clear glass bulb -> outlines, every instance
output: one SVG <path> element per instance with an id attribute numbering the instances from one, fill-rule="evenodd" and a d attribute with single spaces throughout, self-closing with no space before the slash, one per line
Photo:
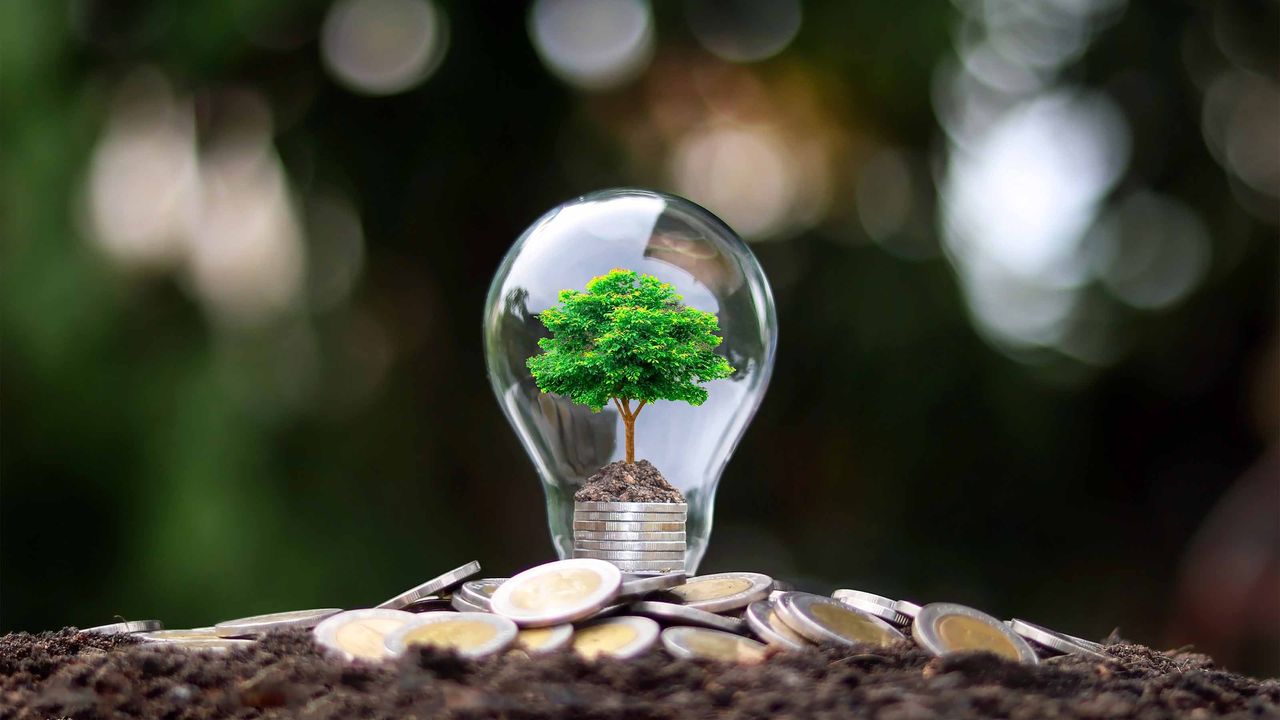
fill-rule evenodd
<path id="1" fill-rule="evenodd" d="M 687 306 L 717 314 L 722 342 L 717 349 L 737 371 L 729 378 L 705 383 L 709 399 L 697 408 L 682 402 L 659 401 L 648 405 L 635 422 L 636 460 L 647 459 L 684 495 L 688 504 L 686 570 L 693 575 L 705 551 L 712 525 L 715 492 L 723 470 L 764 395 L 772 371 L 776 346 L 776 315 L 770 288 L 756 257 L 731 229 L 706 210 L 682 198 L 647 190 L 617 189 L 592 193 L 563 204 L 541 217 L 519 237 L 504 259 L 490 287 L 484 314 L 484 340 L 490 382 L 499 402 L 532 459 L 543 483 L 552 538 L 560 558 L 572 557 L 574 493 L 602 466 L 624 458 L 624 427 L 618 412 L 610 406 L 597 413 L 560 396 L 541 393 L 525 363 L 540 350 L 536 341 L 549 335 L 536 315 L 557 303 L 561 289 L 584 290 L 589 280 L 618 267 L 650 275 L 673 285 Z"/>

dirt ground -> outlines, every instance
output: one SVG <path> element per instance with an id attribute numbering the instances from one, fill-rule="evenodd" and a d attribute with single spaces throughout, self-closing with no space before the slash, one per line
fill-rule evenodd
<path id="1" fill-rule="evenodd" d="M 647 460 L 642 459 L 633 464 L 619 461 L 607 464 L 586 480 L 583 486 L 575 492 L 575 501 L 668 503 L 684 503 L 685 499 L 678 489 L 672 486 L 658 470 Z"/>
<path id="2" fill-rule="evenodd" d="M 1059 656 L 1034 667 L 1009 663 L 989 654 L 964 654 L 934 659 L 910 643 L 862 651 L 831 647 L 774 654 L 760 665 L 742 666 L 671 659 L 658 649 L 634 660 L 586 662 L 566 651 L 533 659 L 517 653 L 473 662 L 423 647 L 382 665 L 348 664 L 325 657 L 304 630 L 274 633 L 250 647 L 220 654 L 138 643 L 125 636 L 100 636 L 65 630 L 37 635 L 18 633 L 0 637 L 0 718 L 599 718 L 635 720 L 646 718 L 876 718 L 882 720 L 926 720 L 934 718 L 1280 718 L 1280 680 L 1256 680 L 1216 669 L 1208 657 L 1188 653 L 1163 654 L 1141 646 L 1117 642 L 1108 646 L 1109 662 Z"/>

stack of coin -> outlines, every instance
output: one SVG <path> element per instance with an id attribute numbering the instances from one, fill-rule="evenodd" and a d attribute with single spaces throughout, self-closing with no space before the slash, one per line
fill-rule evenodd
<path id="1" fill-rule="evenodd" d="M 574 516 L 574 557 L 606 560 L 627 573 L 642 575 L 661 574 L 683 571 L 685 566 L 687 503 L 576 502 Z"/>

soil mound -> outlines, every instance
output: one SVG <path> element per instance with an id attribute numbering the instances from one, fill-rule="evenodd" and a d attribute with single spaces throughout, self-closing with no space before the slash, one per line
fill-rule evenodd
<path id="1" fill-rule="evenodd" d="M 774 653 L 759 665 L 736 665 L 673 659 L 659 649 L 629 660 L 584 661 L 567 650 L 530 659 L 519 653 L 473 661 L 429 648 L 416 648 L 399 659 L 379 665 L 349 664 L 326 657 L 303 629 L 269 634 L 256 645 L 219 654 L 82 634 L 68 629 L 34 636 L 22 633 L 0 637 L 0 718 L 315 718 L 574 718 L 715 718 L 719 719 L 824 717 L 945 719 L 998 718 L 1157 718 L 1276 717 L 1280 712 L 1280 680 L 1259 681 L 1217 669 L 1205 655 L 1161 653 L 1125 642 L 1108 645 L 1106 662 L 1063 655 L 1036 666 L 1018 665 L 983 652 L 934 658 L 906 641 L 887 648 L 819 648 Z"/>
<path id="2" fill-rule="evenodd" d="M 660 472 L 647 460 L 640 460 L 632 465 L 620 460 L 606 465 L 588 479 L 582 488 L 575 493 L 575 500 L 579 502 L 637 502 L 660 503 L 684 503 L 685 499 L 679 491 L 667 482 Z"/>

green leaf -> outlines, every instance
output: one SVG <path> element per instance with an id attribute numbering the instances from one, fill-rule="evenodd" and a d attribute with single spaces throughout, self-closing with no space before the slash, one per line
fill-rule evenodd
<path id="1" fill-rule="evenodd" d="M 526 362 L 541 391 L 558 394 L 598 411 L 613 398 L 653 402 L 659 400 L 683 401 L 700 406 L 708 394 L 699 384 L 730 376 L 736 370 L 713 350 L 721 343 L 716 315 L 685 306 L 672 286 L 653 277 L 618 268 L 605 275 L 591 279 L 584 292 L 564 290 L 559 293 L 560 305 L 541 312 L 539 318 L 552 335 L 538 342 L 542 352 Z"/>

